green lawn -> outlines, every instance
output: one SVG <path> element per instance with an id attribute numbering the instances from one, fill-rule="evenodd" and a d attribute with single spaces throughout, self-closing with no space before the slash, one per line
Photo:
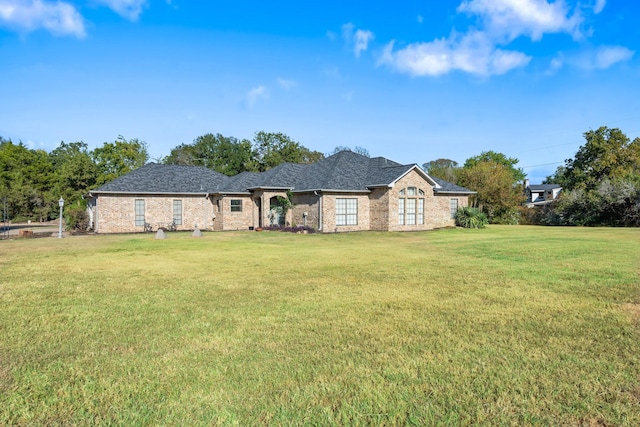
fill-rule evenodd
<path id="1" fill-rule="evenodd" d="M 491 226 L 484 230 L 447 230 L 419 233 L 359 233 L 324 235 L 299 235 L 270 232 L 207 233 L 199 240 L 186 233 L 170 233 L 167 240 L 154 240 L 151 234 L 0 241 L 0 425 L 572 425 L 597 426 L 640 425 L 640 229 L 511 227 Z"/>

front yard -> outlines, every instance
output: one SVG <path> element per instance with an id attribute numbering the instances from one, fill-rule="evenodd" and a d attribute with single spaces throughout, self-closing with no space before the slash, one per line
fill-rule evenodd
<path id="1" fill-rule="evenodd" d="M 365 233 L 306 235 L 271 232 L 208 233 L 196 240 L 187 233 L 170 233 L 166 240 L 154 240 L 152 234 L 0 241 L 0 425 L 256 425 L 394 425 L 512 425 L 640 425 L 640 352 L 638 304 L 640 293 L 640 229 L 511 227 L 491 226 L 485 230 L 446 230 L 418 233 Z"/>

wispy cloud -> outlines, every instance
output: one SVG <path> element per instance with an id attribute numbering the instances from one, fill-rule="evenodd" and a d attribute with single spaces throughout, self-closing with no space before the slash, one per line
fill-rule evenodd
<path id="1" fill-rule="evenodd" d="M 62 1 L 54 2 L 48 2 L 40 0 L 0 0 L 0 25 L 10 29 L 25 32 L 30 32 L 39 29 L 45 29 L 56 35 L 69 35 L 82 38 L 86 35 L 86 29 L 84 19 L 72 4 Z"/>
<path id="2" fill-rule="evenodd" d="M 475 31 L 461 35 L 454 33 L 448 39 L 443 38 L 432 42 L 414 43 L 394 52 L 394 41 L 387 44 L 378 62 L 379 65 L 387 65 L 399 71 L 408 73 L 414 76 L 439 76 L 456 70 L 482 76 L 501 75 L 513 69 L 527 65 L 532 58 L 520 52 L 498 49 L 484 33 Z"/>
<path id="3" fill-rule="evenodd" d="M 343 38 L 349 47 L 353 49 L 355 57 L 358 58 L 362 52 L 367 50 L 369 43 L 375 38 L 374 33 L 368 30 L 356 29 L 353 23 L 347 23 L 342 26 L 342 34 Z"/>
<path id="4" fill-rule="evenodd" d="M 297 86 L 298 84 L 296 81 L 282 78 L 277 78 L 277 82 L 280 87 L 285 90 L 289 90 Z"/>
<path id="5" fill-rule="evenodd" d="M 572 60 L 572 64 L 580 68 L 588 70 L 605 69 L 609 68 L 614 65 L 628 60 L 632 58 L 635 52 L 623 46 L 602 46 L 591 52 L 587 52 L 578 56 Z"/>
<path id="6" fill-rule="evenodd" d="M 465 0 L 458 7 L 458 11 L 478 16 L 481 20 L 485 31 L 498 40 L 505 38 L 510 41 L 520 36 L 526 36 L 535 41 L 540 40 L 545 33 L 570 33 L 576 38 L 581 37 L 579 28 L 582 21 L 580 14 L 576 11 L 571 14 L 565 2 L 561 1 L 550 3 L 545 0 Z"/>
<path id="7" fill-rule="evenodd" d="M 148 6 L 148 0 L 94 0 L 99 4 L 103 4 L 114 11 L 121 16 L 129 20 L 134 21 L 138 19 L 144 8 Z M 172 4 L 169 0 L 167 3 Z"/>
<path id="8" fill-rule="evenodd" d="M 603 10 L 606 5 L 606 0 L 596 0 L 596 2 L 593 8 L 593 10 L 595 14 L 599 14 Z"/>
<path id="9" fill-rule="evenodd" d="M 592 49 L 573 54 L 559 53 L 558 56 L 551 61 L 549 69 L 547 73 L 552 74 L 561 68 L 567 66 L 588 71 L 609 69 L 615 65 L 629 60 L 635 55 L 635 51 L 629 49 L 623 46 L 601 46 L 595 49 Z"/>
<path id="10" fill-rule="evenodd" d="M 268 99 L 269 95 L 267 88 L 262 85 L 253 88 L 248 91 L 245 97 L 245 101 L 248 108 L 253 108 L 257 102 L 264 99 Z"/>

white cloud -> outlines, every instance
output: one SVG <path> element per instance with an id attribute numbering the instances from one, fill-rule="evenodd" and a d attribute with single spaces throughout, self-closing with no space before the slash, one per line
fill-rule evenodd
<path id="1" fill-rule="evenodd" d="M 424 20 L 423 16 L 422 15 L 418 15 L 417 18 L 417 22 L 420 24 L 422 24 Z"/>
<path id="2" fill-rule="evenodd" d="M 281 78 L 277 78 L 277 82 L 280 87 L 285 90 L 289 90 L 297 86 L 298 84 L 297 82 L 292 80 Z"/>
<path id="3" fill-rule="evenodd" d="M 510 41 L 522 35 L 530 37 L 534 41 L 540 40 L 545 33 L 559 33 L 563 32 L 571 34 L 577 39 L 581 36 L 579 28 L 582 19 L 577 11 L 569 17 L 569 11 L 564 1 L 558 1 L 550 3 L 545 0 L 464 0 L 458 8 L 458 12 L 466 12 L 480 16 L 484 22 L 487 32 L 498 38 L 505 38 Z"/>
<path id="4" fill-rule="evenodd" d="M 593 10 L 595 14 L 599 14 L 604 8 L 606 4 L 606 0 L 596 0 Z"/>
<path id="5" fill-rule="evenodd" d="M 102 4 L 106 6 L 114 11 L 121 16 L 132 21 L 136 21 L 139 17 L 142 12 L 143 8 L 147 7 L 148 0 L 96 0 L 97 3 Z"/>
<path id="6" fill-rule="evenodd" d="M 354 52 L 356 57 L 359 57 L 361 52 L 367 50 L 369 42 L 374 39 L 374 35 L 371 31 L 358 29 L 355 33 L 355 41 Z"/>
<path id="7" fill-rule="evenodd" d="M 603 46 L 592 52 L 588 53 L 578 58 L 576 65 L 585 69 L 606 69 L 618 63 L 623 62 L 632 58 L 635 52 L 623 46 Z"/>
<path id="8" fill-rule="evenodd" d="M 266 99 L 269 97 L 268 91 L 266 87 L 262 85 L 260 85 L 248 91 L 246 95 L 246 103 L 249 108 L 253 108 L 259 100 Z"/>
<path id="9" fill-rule="evenodd" d="M 374 33 L 368 30 L 364 30 L 360 29 L 356 30 L 354 24 L 350 23 L 342 25 L 342 36 L 348 46 L 352 46 L 356 58 L 359 58 L 360 54 L 368 49 L 369 42 L 375 38 Z"/>
<path id="10" fill-rule="evenodd" d="M 601 46 L 601 47 L 573 54 L 569 54 L 559 53 L 558 56 L 551 61 L 550 68 L 547 74 L 552 74 L 566 65 L 588 71 L 606 69 L 611 67 L 617 64 L 631 59 L 636 52 L 622 46 Z"/>
<path id="11" fill-rule="evenodd" d="M 15 30 L 28 32 L 40 29 L 45 29 L 56 35 L 72 35 L 81 38 L 85 36 L 86 32 L 84 20 L 74 6 L 69 3 L 62 1 L 58 1 L 54 3 L 40 0 L 25 1 L 15 0 L 0 0 L 0 24 Z"/>
<path id="12" fill-rule="evenodd" d="M 407 73 L 413 76 L 439 76 L 456 70 L 482 76 L 501 75 L 513 69 L 527 65 L 532 58 L 520 52 L 504 50 L 496 48 L 491 39 L 481 32 L 473 31 L 463 35 L 453 34 L 447 39 L 442 38 L 431 42 L 415 43 L 394 51 L 394 42 L 389 43 L 385 48 L 378 62 L 379 65 L 387 65 L 401 72 Z"/>

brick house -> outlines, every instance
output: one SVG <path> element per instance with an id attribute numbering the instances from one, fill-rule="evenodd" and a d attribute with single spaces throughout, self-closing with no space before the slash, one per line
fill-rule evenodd
<path id="1" fill-rule="evenodd" d="M 263 173 L 246 172 L 230 177 L 203 167 L 168 165 L 150 163 L 89 193 L 89 211 L 93 229 L 98 233 L 134 232 L 165 227 L 173 223 L 177 230 L 190 230 L 196 227 L 215 231 L 236 230 L 250 230 L 275 224 L 302 225 L 312 227 L 321 232 L 335 232 L 373 230 L 384 231 L 410 231 L 434 229 L 454 225 L 453 215 L 457 208 L 467 206 L 473 191 L 427 175 L 417 164 L 403 165 L 382 157 L 370 158 L 348 151 L 343 151 L 312 164 L 285 163 Z M 293 197 L 293 208 L 284 213 L 281 201 L 289 190 Z"/>

